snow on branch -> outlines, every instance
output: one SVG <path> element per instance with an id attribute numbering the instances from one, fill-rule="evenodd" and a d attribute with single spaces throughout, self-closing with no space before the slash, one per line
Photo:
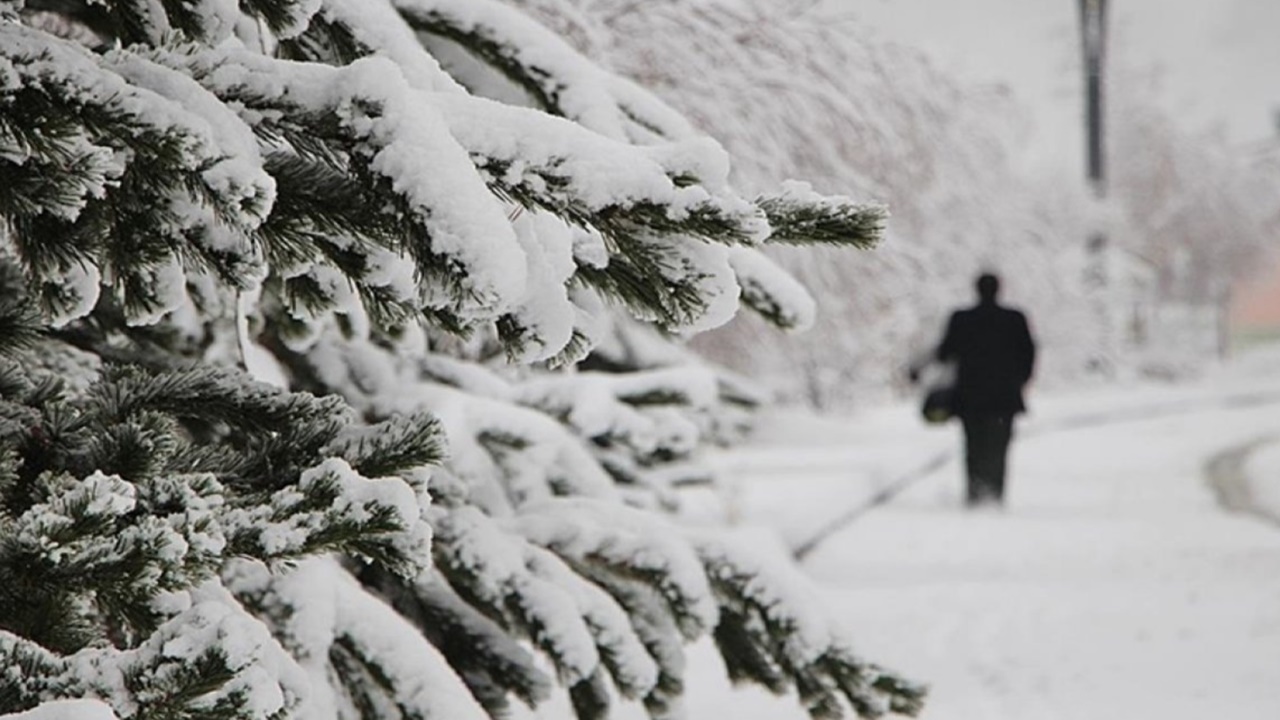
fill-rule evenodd
<path id="1" fill-rule="evenodd" d="M 320 455 L 347 421 L 346 405 L 250 383 L 243 375 L 207 369 L 151 374 L 135 369 L 114 369 L 78 395 L 5 366 L 0 435 L 5 447 L 28 447 L 39 476 L 22 463 L 3 463 L 5 513 L 0 516 L 0 604 L 4 631 L 64 654 L 45 663 L 19 640 L 5 651 L 30 665 L 20 684 L 0 688 L 3 697 L 53 698 L 70 694 L 71 681 L 117 708 L 154 702 L 176 717 L 200 718 L 213 704 L 237 719 L 266 718 L 296 703 L 297 689 L 273 690 L 265 682 L 289 663 L 244 612 L 211 581 L 232 555 L 273 562 L 331 550 L 359 555 L 404 578 L 418 575 L 429 561 L 429 529 L 422 520 L 422 499 L 401 476 L 369 480 L 357 475 L 343 459 Z M 381 447 L 347 443 L 335 448 L 391 475 L 407 473 L 427 458 L 421 449 L 389 453 Z M 223 441 L 211 447 L 193 446 L 187 433 L 195 426 Z M 141 679 L 127 689 L 101 689 L 131 667 Z M 435 440 L 433 424 L 408 439 L 429 448 Z M 107 636 L 130 651 L 115 655 L 102 655 Z M 101 666 L 101 684 L 88 670 Z"/>
<path id="2" fill-rule="evenodd" d="M 387 398 L 380 405 L 387 408 L 422 406 L 431 407 L 447 432 L 452 453 L 448 465 L 456 473 L 481 487 L 496 485 L 504 500 L 515 506 L 560 494 L 605 498 L 615 498 L 616 490 L 578 438 L 551 418 L 539 412 L 510 403 L 478 397 L 442 386 L 418 383 L 414 388 L 401 389 L 396 399 Z"/>
<path id="3" fill-rule="evenodd" d="M 558 673 L 569 686 L 590 678 L 600 663 L 600 655 L 587 625 L 577 611 L 570 589 L 553 582 L 531 570 L 531 548 L 522 539 L 503 530 L 490 518 L 472 507 L 461 507 L 436 518 L 437 535 L 433 550 L 437 566 L 449 580 L 452 587 L 485 613 L 534 642 L 554 663 Z"/>
<path id="4" fill-rule="evenodd" d="M 730 194 L 715 194 L 672 162 L 673 154 L 654 152 L 619 142 L 586 130 L 567 120 L 536 111 L 469 96 L 443 95 L 435 98 L 455 137 L 466 147 L 495 190 L 529 207 L 540 207 L 580 224 L 592 226 L 607 234 L 624 235 L 633 227 L 657 234 L 680 234 L 708 241 L 734 244 L 760 242 L 769 232 L 763 217 L 751 203 Z"/>
<path id="5" fill-rule="evenodd" d="M 420 513 L 418 500 L 412 489 L 398 478 L 371 480 L 359 476 L 342 459 L 330 458 L 320 465 L 303 473 L 298 485 L 277 491 L 268 502 L 228 511 L 225 520 L 228 548 L 232 553 L 279 562 L 341 549 L 384 567 L 395 573 L 411 577 L 425 569 L 430 536 L 426 525 L 419 525 Z"/>
<path id="6" fill-rule="evenodd" d="M 540 548 L 532 548 L 528 553 L 527 562 L 532 573 L 568 591 L 580 613 L 597 647 L 601 663 L 621 695 L 629 699 L 642 698 L 653 690 L 658 680 L 658 668 L 630 623 L 628 615 L 607 592 L 576 573 L 559 557 Z"/>
<path id="7" fill-rule="evenodd" d="M 471 692 L 492 716 L 500 716 L 509 711 L 509 694 L 533 708 L 550 697 L 553 682 L 535 661 L 523 640 L 461 598 L 438 571 L 421 577 L 411 586 L 399 585 L 380 577 L 377 586 L 400 613 L 433 638 L 433 642 L 466 683 Z"/>
<path id="8" fill-rule="evenodd" d="M 683 483 L 708 481 L 712 473 L 699 459 L 698 450 L 710 437 L 719 399 L 719 381 L 712 370 L 695 366 L 665 368 L 624 373 L 581 372 L 571 376 L 552 376 L 531 379 L 517 386 L 519 402 L 555 417 L 588 441 L 593 455 L 625 491 L 630 503 L 675 508 L 674 488 Z"/>
<path id="9" fill-rule="evenodd" d="M 320 10 L 303 33 L 284 41 L 285 54 L 295 59 L 344 65 L 357 58 L 372 55 L 386 57 L 398 66 L 409 84 L 416 89 L 428 92 L 465 92 L 459 84 L 443 70 L 435 58 L 426 51 L 409 26 L 388 2 L 369 2 L 362 0 L 316 0 Z"/>
<path id="10" fill-rule="evenodd" d="M 7 189 L 0 210 L 24 250 L 19 255 L 29 273 L 43 280 L 40 300 L 59 324 L 87 313 L 97 301 L 101 276 L 112 275 L 117 296 L 133 323 L 152 323 L 182 302 L 183 266 L 214 271 L 226 283 L 241 287 L 251 285 L 263 276 L 262 260 L 243 236 L 260 225 L 271 211 L 275 189 L 244 126 L 217 101 L 192 82 L 125 50 L 98 58 L 76 44 L 8 22 L 0 30 L 7 56 L 0 62 L 0 136 L 7 146 L 1 167 Z"/>
<path id="11" fill-rule="evenodd" d="M 661 518 L 637 510 L 583 498 L 557 498 L 526 509 L 510 522 L 530 541 L 549 549 L 576 566 L 590 566 L 599 571 L 608 571 L 643 580 L 660 591 L 668 611 L 687 638 L 695 638 L 715 625 L 718 612 L 700 561 Z"/>
<path id="12" fill-rule="evenodd" d="M 844 245 L 866 248 L 873 246 L 882 239 L 888 214 L 885 205 L 874 203 L 857 203 L 848 198 L 823 196 L 813 191 L 807 183 L 787 180 L 780 193 L 761 197 L 757 202 L 767 215 L 773 231 L 769 238 L 770 242 L 790 244 L 810 244 L 814 243 Z"/>
<path id="13" fill-rule="evenodd" d="M 813 584 L 796 569 L 785 556 L 771 557 L 770 551 L 717 533 L 697 532 L 692 538 L 705 565 L 722 612 L 713 635 L 733 680 L 757 682 L 780 694 L 794 688 L 812 718 L 843 718 L 845 702 L 862 718 L 876 718 L 891 712 L 913 715 L 921 709 L 926 689 L 858 658 L 823 612 Z"/>
<path id="14" fill-rule="evenodd" d="M 242 11 L 253 17 L 262 19 L 270 30 L 279 38 L 290 38 L 303 31 L 312 20 L 320 4 L 319 0 L 238 0 L 238 4 Z"/>
<path id="15" fill-rule="evenodd" d="M 550 122 L 532 111 L 490 104 L 483 119 L 472 107 L 480 100 L 458 96 L 440 100 L 444 111 L 458 116 L 451 124 L 455 136 L 467 146 L 496 194 L 528 208 L 538 208 L 604 235 L 612 263 L 584 265 L 575 276 L 627 306 L 640 317 L 674 328 L 694 331 L 720 325 L 736 305 L 738 295 L 718 253 L 687 248 L 688 238 L 717 242 L 754 243 L 771 232 L 756 208 L 727 193 L 728 159 L 717 143 L 681 130 L 679 143 L 664 142 L 642 149 L 603 140 L 573 124 Z M 341 1 L 330 3 L 322 13 L 331 37 L 341 29 L 350 47 L 338 54 L 353 57 L 377 53 L 405 59 L 418 88 L 434 86 L 435 61 L 421 71 L 423 52 L 408 48 L 408 30 L 379 13 L 356 12 Z M 454 6 L 482 27 L 504 28 L 518 38 L 535 37 L 549 49 L 543 55 L 556 58 L 560 84 L 572 84 L 564 75 L 594 78 L 581 95 L 601 107 L 600 115 L 619 112 L 616 100 L 603 91 L 605 84 L 626 84 L 579 56 L 547 31 L 508 7 Z M 550 357 L 575 339 L 566 321 L 544 312 L 530 319 L 527 307 L 550 305 L 540 298 L 563 297 L 563 289 L 547 288 L 504 318 L 499 327 L 514 357 L 536 359 Z M 768 261 L 756 260 L 754 276 L 738 277 L 738 285 L 749 286 L 748 306 L 765 310 L 765 317 L 788 328 L 805 326 L 806 311 L 793 292 L 775 297 L 788 284 L 780 268 L 768 272 L 772 282 L 761 282 Z M 803 210 L 792 207 L 780 218 L 792 223 L 788 240 L 794 241 L 796 216 L 808 217 L 817 206 L 811 197 Z M 411 24 L 424 13 L 437 17 L 442 8 L 425 9 L 421 2 L 399 7 Z M 510 115 L 510 132 L 476 134 L 475 128 L 492 128 L 496 113 Z M 608 138 L 625 139 L 615 126 L 595 127 Z M 522 140 L 515 150 L 494 143 L 494 138 Z M 856 230 L 827 223 L 826 243 L 834 232 Z M 580 122 L 581 118 L 560 108 L 546 108 Z M 656 163 L 653 173 L 636 173 L 639 167 Z M 538 133 L 516 132 L 538 123 Z M 633 87 L 627 93 L 640 98 L 645 92 Z M 648 98 L 654 107 L 670 112 L 655 99 Z M 710 306 L 703 299 L 720 298 Z"/>
<path id="16" fill-rule="evenodd" d="M 242 560 L 229 563 L 223 574 L 224 582 L 237 598 L 263 618 L 281 645 L 288 649 L 311 680 L 312 694 L 303 702 L 300 717 L 327 717 L 342 706 L 394 708 L 402 716 L 447 719 L 485 720 L 487 716 L 437 649 L 389 604 L 373 594 L 334 559 L 322 557 L 305 560 L 286 573 L 271 573 L 260 563 Z"/>
<path id="17" fill-rule="evenodd" d="M 529 91 L 544 110 L 576 121 L 613 139 L 658 143 L 649 151 L 688 164 L 680 168 L 667 166 L 672 177 L 688 177 L 718 188 L 727 182 L 729 165 L 722 149 L 712 141 L 696 138 L 696 133 L 677 113 L 633 83 L 598 68 L 545 28 L 518 13 L 492 3 L 465 3 L 435 0 L 398 0 L 396 5 L 414 27 L 455 40 Z M 770 239 L 781 242 L 836 242 L 867 246 L 879 240 L 884 219 L 876 206 L 854 205 L 842 199 L 825 200 L 810 192 L 802 199 L 794 194 L 761 202 L 761 208 L 780 226 L 770 231 Z M 684 323 L 681 318 L 700 312 L 700 307 L 681 296 L 646 288 L 634 279 L 668 263 L 660 257 L 655 261 L 645 245 L 629 246 L 614 232 L 616 263 L 611 273 L 588 267 L 580 274 L 606 293 L 640 309 L 640 316 L 675 328 Z M 788 329 L 803 329 L 812 323 L 812 302 L 793 279 L 760 255 L 749 263 L 735 250 L 734 269 L 746 303 L 771 322 Z M 608 227 L 583 217 L 583 222 L 608 231 Z M 526 204 L 539 201 L 535 196 L 520 201 Z"/>
<path id="18" fill-rule="evenodd" d="M 805 330 L 812 326 L 816 315 L 816 302 L 801 283 L 756 248 L 732 248 L 730 261 L 742 290 L 742 302 L 781 329 Z"/>
<path id="19" fill-rule="evenodd" d="M 233 604 L 205 599 L 176 614 L 135 649 L 118 650 L 109 646 L 89 648 L 63 657 L 10 632 L 0 629 L 0 655 L 8 668 L 21 668 L 23 672 L 0 675 L 0 695 L 28 706 L 64 697 L 84 697 L 105 700 L 117 709 L 131 706 L 138 714 L 160 713 L 179 720 L 197 720 L 213 713 L 245 720 L 266 720 L 297 708 L 306 689 L 299 669 L 284 657 L 264 626 Z"/>
<path id="20" fill-rule="evenodd" d="M 450 312 L 465 321 L 493 317 L 509 308 L 523 294 L 526 278 L 524 254 L 507 219 L 482 182 L 466 152 L 455 142 L 437 108 L 421 93 L 410 87 L 395 64 L 384 58 L 362 58 L 342 68 L 274 59 L 226 46 L 196 52 L 166 55 L 167 60 L 183 67 L 219 97 L 237 107 L 252 126 L 304 134 L 311 132 L 339 143 L 371 183 L 396 201 L 394 210 L 403 234 L 396 250 L 409 254 L 422 281 L 419 287 L 425 307 Z"/>
<path id="21" fill-rule="evenodd" d="M 3 715 L 4 720 L 118 720 L 118 717 L 107 704 L 97 700 L 55 700 L 40 704 L 34 708 L 27 711 Z"/>
<path id="22" fill-rule="evenodd" d="M 452 0 L 393 0 L 395 7 L 415 30 L 454 40 L 528 92 L 544 111 L 569 118 L 595 132 L 618 139 L 648 140 L 685 138 L 693 134 L 687 121 L 635 85 L 617 77 L 583 57 L 552 32 L 511 7 L 489 0 L 459 2 Z"/>

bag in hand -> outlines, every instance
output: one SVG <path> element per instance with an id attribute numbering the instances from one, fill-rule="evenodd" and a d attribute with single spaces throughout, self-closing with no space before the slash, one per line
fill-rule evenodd
<path id="1" fill-rule="evenodd" d="M 945 423 L 955 415 L 955 387 L 948 384 L 935 386 L 929 389 L 925 396 L 922 408 L 922 414 L 925 421 L 932 424 Z"/>

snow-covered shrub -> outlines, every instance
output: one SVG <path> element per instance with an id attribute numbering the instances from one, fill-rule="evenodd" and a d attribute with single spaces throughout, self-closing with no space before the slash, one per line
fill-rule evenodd
<path id="1" fill-rule="evenodd" d="M 732 550 L 711 531 L 692 534 L 663 513 L 679 484 L 701 477 L 700 452 L 734 435 L 740 411 L 758 400 L 740 379 L 708 369 L 660 334 L 688 334 L 724 323 L 743 302 L 782 327 L 808 323 L 813 300 L 760 251 L 771 243 L 869 245 L 880 237 L 883 208 L 818 195 L 797 184 L 749 198 L 733 190 L 726 153 L 645 91 L 594 66 L 549 31 L 502 3 L 419 0 L 29 0 L 0 6 L 0 714 L 135 718 L 500 718 L 513 698 L 534 705 L 563 688 L 580 718 L 604 717 L 616 696 L 640 701 L 654 717 L 679 717 L 685 640 L 714 636 L 733 678 L 796 693 L 815 717 L 917 710 L 921 690 L 855 657 L 799 588 L 803 580 Z"/>

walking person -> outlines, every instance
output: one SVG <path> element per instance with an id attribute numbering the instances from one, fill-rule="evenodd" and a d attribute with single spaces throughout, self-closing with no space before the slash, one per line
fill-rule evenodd
<path id="1" fill-rule="evenodd" d="M 935 354 L 938 361 L 955 363 L 953 413 L 961 419 L 964 431 L 967 480 L 966 504 L 971 507 L 984 504 L 1002 504 L 1005 492 L 1006 460 L 1016 415 L 1026 410 L 1022 391 L 1033 373 L 1036 350 L 1025 316 L 1018 310 L 1001 306 L 997 301 L 1001 282 L 995 274 L 985 273 L 976 278 L 976 288 L 979 300 L 976 306 L 955 311 L 950 318 L 945 335 Z"/>

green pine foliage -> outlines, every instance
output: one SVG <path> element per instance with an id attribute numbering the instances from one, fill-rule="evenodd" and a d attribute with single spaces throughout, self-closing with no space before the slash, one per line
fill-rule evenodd
<path id="1" fill-rule="evenodd" d="M 672 518 L 683 485 L 709 482 L 705 448 L 733 441 L 758 398 L 744 381 L 701 365 L 668 336 L 724 322 L 741 301 L 785 327 L 803 324 L 807 297 L 757 250 L 763 243 L 871 245 L 880 235 L 884 210 L 794 187 L 754 202 L 732 192 L 722 151 L 645 92 L 592 66 L 546 30 L 501 3 L 446 0 L 11 0 L 0 3 L 0 712 L 68 712 L 71 699 L 122 719 L 502 718 L 514 700 L 535 707 L 559 693 L 580 718 L 605 718 L 619 699 L 641 703 L 655 719 L 681 716 L 685 642 L 713 636 L 733 678 L 796 694 L 815 717 L 916 712 L 923 690 L 858 658 L 800 592 L 803 579 L 731 551 L 716 533 L 693 535 Z M 537 102 L 516 102 L 494 79 L 525 89 Z"/>

